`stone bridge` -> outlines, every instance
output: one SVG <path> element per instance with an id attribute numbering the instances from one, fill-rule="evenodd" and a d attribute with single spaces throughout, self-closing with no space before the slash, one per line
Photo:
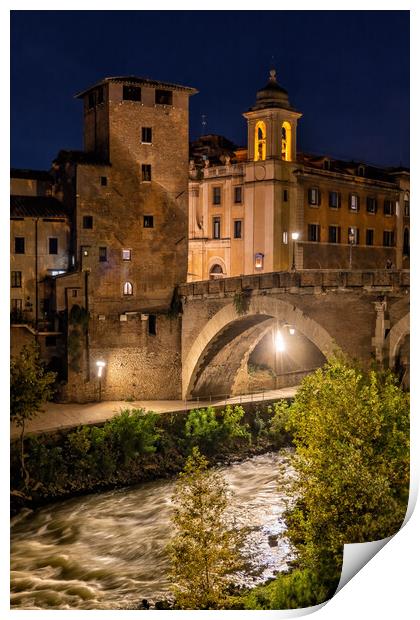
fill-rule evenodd
<path id="1" fill-rule="evenodd" d="M 342 351 L 366 364 L 371 358 L 400 371 L 401 351 L 407 348 L 409 329 L 409 272 L 402 270 L 352 271 L 330 270 L 304 270 L 295 272 L 279 272 L 188 283 L 177 287 L 183 304 L 182 333 L 182 398 L 213 394 L 233 394 L 241 392 L 241 381 L 252 355 L 257 361 L 271 355 L 277 374 L 288 369 L 292 380 L 309 370 L 308 366 L 318 366 L 335 351 Z M 279 330 L 283 335 L 287 353 L 279 355 L 274 344 Z"/>

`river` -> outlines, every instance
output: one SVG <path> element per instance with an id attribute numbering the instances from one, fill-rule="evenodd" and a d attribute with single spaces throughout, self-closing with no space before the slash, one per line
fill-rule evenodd
<path id="1" fill-rule="evenodd" d="M 162 480 L 104 493 L 75 498 L 32 511 L 26 510 L 12 519 L 11 550 L 12 608 L 29 609 L 103 609 L 132 608 L 144 598 L 154 601 L 165 597 L 169 592 L 168 561 L 165 548 L 171 536 L 171 498 L 174 481 Z M 287 468 L 290 456 L 286 452 L 282 456 L 272 453 L 255 457 L 220 469 L 233 492 L 230 513 L 238 527 L 247 529 L 245 549 L 251 552 L 253 570 L 235 576 L 237 583 L 252 586 L 264 581 L 286 568 L 291 556 L 288 540 L 279 536 L 285 531 L 284 512 L 290 501 L 286 492 L 280 493 L 278 489 L 279 462 L 285 463 Z"/>

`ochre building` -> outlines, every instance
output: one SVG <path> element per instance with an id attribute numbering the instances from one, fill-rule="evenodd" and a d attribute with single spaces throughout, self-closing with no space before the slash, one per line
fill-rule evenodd
<path id="1" fill-rule="evenodd" d="M 409 171 L 401 168 L 383 169 L 360 162 L 345 162 L 326 156 L 315 156 L 297 152 L 296 136 L 297 126 L 302 114 L 292 107 L 286 90 L 280 86 L 272 69 L 267 85 L 258 92 L 254 106 L 243 114 L 248 124 L 248 148 L 236 149 L 219 136 L 204 136 L 194 144 L 191 152 L 189 194 L 189 252 L 188 281 L 294 269 L 322 269 L 409 268 Z"/>

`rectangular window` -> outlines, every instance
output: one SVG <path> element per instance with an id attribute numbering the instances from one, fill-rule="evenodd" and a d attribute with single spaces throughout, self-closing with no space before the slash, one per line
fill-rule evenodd
<path id="1" fill-rule="evenodd" d="M 308 241 L 317 242 L 321 241 L 320 240 L 320 225 L 318 224 L 308 224 Z"/>
<path id="2" fill-rule="evenodd" d="M 15 318 L 22 312 L 22 299 L 11 299 L 11 311 Z"/>
<path id="3" fill-rule="evenodd" d="M 390 247 L 394 246 L 394 231 L 388 230 L 384 230 L 383 235 L 383 245 L 386 247 Z"/>
<path id="4" fill-rule="evenodd" d="M 328 239 L 329 243 L 340 243 L 341 239 L 341 230 L 339 226 L 329 226 L 328 233 Z"/>
<path id="5" fill-rule="evenodd" d="M 131 249 L 123 249 L 122 252 L 122 259 L 125 261 L 130 261 L 131 259 Z"/>
<path id="6" fill-rule="evenodd" d="M 89 215 L 85 215 L 87 216 L 83 216 L 83 228 L 86 229 L 93 229 L 93 216 Z"/>
<path id="7" fill-rule="evenodd" d="M 107 177 L 105 176 L 101 176 L 100 179 L 100 185 L 103 186 L 107 186 Z"/>
<path id="8" fill-rule="evenodd" d="M 72 297 L 78 297 L 78 289 L 72 289 Z"/>
<path id="9" fill-rule="evenodd" d="M 386 199 L 384 201 L 384 215 L 390 216 L 394 215 L 394 202 L 390 200 Z"/>
<path id="10" fill-rule="evenodd" d="M 348 230 L 348 243 L 354 245 L 358 245 L 359 243 L 359 229 L 355 227 L 349 227 Z"/>
<path id="11" fill-rule="evenodd" d="M 282 236 L 283 242 L 283 244 L 288 244 L 288 232 L 286 231 L 284 231 Z"/>
<path id="12" fill-rule="evenodd" d="M 213 218 L 213 238 L 216 239 L 220 239 L 221 235 L 221 221 L 220 217 L 217 217 Z"/>
<path id="13" fill-rule="evenodd" d="M 25 254 L 25 238 L 23 237 L 15 237 L 15 254 Z"/>
<path id="14" fill-rule="evenodd" d="M 359 212 L 359 197 L 358 195 L 354 193 L 350 193 L 349 196 L 349 210 L 357 212 L 358 210 Z"/>
<path id="15" fill-rule="evenodd" d="M 107 247 L 99 247 L 99 262 L 107 262 Z"/>
<path id="16" fill-rule="evenodd" d="M 377 201 L 375 197 L 367 197 L 366 202 L 366 211 L 369 213 L 373 213 L 374 215 L 377 211 Z"/>
<path id="17" fill-rule="evenodd" d="M 213 205 L 220 205 L 221 203 L 221 187 L 219 186 L 214 186 L 212 189 L 212 197 Z"/>
<path id="18" fill-rule="evenodd" d="M 149 335 L 156 335 L 157 332 L 156 329 L 157 318 L 156 315 L 152 314 L 151 313 L 148 317 L 148 331 Z"/>
<path id="19" fill-rule="evenodd" d="M 283 191 L 283 202 L 288 202 L 288 190 L 286 189 L 284 190 Z"/>
<path id="20" fill-rule="evenodd" d="M 103 103 L 104 99 L 104 92 L 103 87 L 100 87 L 97 91 L 97 103 L 99 104 Z"/>
<path id="21" fill-rule="evenodd" d="M 335 209 L 337 209 L 341 207 L 341 195 L 339 192 L 335 191 L 330 191 L 329 194 L 329 207 Z"/>
<path id="22" fill-rule="evenodd" d="M 173 94 L 172 91 L 168 90 L 160 89 L 156 89 L 155 94 L 155 103 L 161 105 L 172 105 L 173 98 Z"/>
<path id="23" fill-rule="evenodd" d="M 123 100 L 137 101 L 141 101 L 141 87 L 123 85 Z"/>
<path id="24" fill-rule="evenodd" d="M 151 182 L 151 165 L 149 164 L 142 164 L 142 181 L 145 182 Z"/>
<path id="25" fill-rule="evenodd" d="M 143 220 L 143 224 L 144 228 L 153 228 L 154 226 L 154 216 L 148 215 L 144 215 Z"/>
<path id="26" fill-rule="evenodd" d="M 152 142 L 152 128 L 150 127 L 142 127 L 142 131 L 141 140 L 142 143 L 151 144 Z"/>
<path id="27" fill-rule="evenodd" d="M 236 186 L 234 189 L 234 203 L 237 204 L 242 203 L 242 187 L 240 186 Z"/>
<path id="28" fill-rule="evenodd" d="M 21 288 L 22 286 L 22 272 L 20 271 L 12 271 L 11 274 L 11 287 L 14 288 Z"/>
<path id="29" fill-rule="evenodd" d="M 371 246 L 374 245 L 374 229 L 366 229 L 366 244 L 367 246 Z"/>
<path id="30" fill-rule="evenodd" d="M 88 108 L 91 109 L 95 107 L 95 97 L 94 93 L 90 93 L 88 97 Z"/>
<path id="31" fill-rule="evenodd" d="M 58 253 L 58 238 L 52 237 L 53 238 L 49 238 L 48 243 L 49 241 L 49 254 L 52 255 L 57 255 Z"/>
<path id="32" fill-rule="evenodd" d="M 321 194 L 318 187 L 313 187 L 308 189 L 308 203 L 312 206 L 319 206 L 321 203 Z"/>
<path id="33" fill-rule="evenodd" d="M 234 223 L 234 237 L 235 239 L 239 239 L 242 238 L 242 220 L 235 220 Z"/>

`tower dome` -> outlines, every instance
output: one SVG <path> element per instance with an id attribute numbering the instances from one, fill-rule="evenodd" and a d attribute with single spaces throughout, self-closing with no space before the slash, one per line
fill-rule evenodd
<path id="1" fill-rule="evenodd" d="M 257 92 L 256 102 L 254 106 L 249 109 L 253 111 L 268 108 L 273 108 L 293 109 L 290 104 L 287 91 L 277 82 L 276 71 L 275 69 L 271 69 L 269 79 L 266 85 Z"/>

